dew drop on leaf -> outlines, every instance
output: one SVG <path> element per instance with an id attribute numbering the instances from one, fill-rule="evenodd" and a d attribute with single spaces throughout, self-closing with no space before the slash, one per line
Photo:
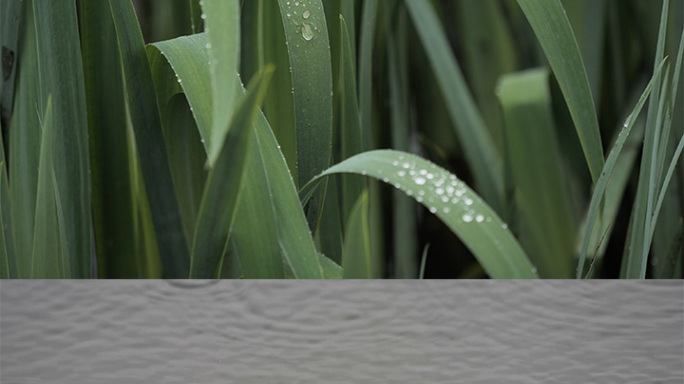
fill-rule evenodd
<path id="1" fill-rule="evenodd" d="M 312 40 L 313 36 L 313 31 L 310 25 L 306 23 L 302 23 L 301 30 L 302 36 L 305 40 L 309 41 Z"/>

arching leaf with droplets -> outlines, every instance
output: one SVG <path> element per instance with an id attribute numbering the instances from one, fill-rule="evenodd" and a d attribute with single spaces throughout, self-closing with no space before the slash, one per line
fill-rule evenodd
<path id="1" fill-rule="evenodd" d="M 396 187 L 422 204 L 443 221 L 463 242 L 470 250 L 491 278 L 538 278 L 536 270 L 506 225 L 490 207 L 462 181 L 444 169 L 426 160 L 411 154 L 390 150 L 377 150 L 362 153 L 329 168 L 303 188 L 301 196 L 304 200 L 312 193 L 318 181 L 325 176 L 338 173 L 352 173 L 370 176 Z"/>

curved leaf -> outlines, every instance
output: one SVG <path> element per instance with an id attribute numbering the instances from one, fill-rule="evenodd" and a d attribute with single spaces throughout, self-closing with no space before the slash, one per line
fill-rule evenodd
<path id="1" fill-rule="evenodd" d="M 302 192 L 304 199 L 322 177 L 337 173 L 352 173 L 370 176 L 392 185 L 401 190 L 422 204 L 441 219 L 463 242 L 471 251 L 491 278 L 538 278 L 537 272 L 505 224 L 487 204 L 458 178 L 437 165 L 411 154 L 390 150 L 377 150 L 362 153 L 344 161 L 326 170 L 305 187 Z"/>

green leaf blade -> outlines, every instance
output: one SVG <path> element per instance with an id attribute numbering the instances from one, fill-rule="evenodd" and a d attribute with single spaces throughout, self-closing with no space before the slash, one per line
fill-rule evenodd
<path id="1" fill-rule="evenodd" d="M 187 277 L 189 266 L 189 248 L 184 233 L 180 211 L 175 193 L 161 125 L 161 120 L 151 72 L 141 32 L 132 3 L 109 0 L 117 35 L 118 47 L 121 56 L 125 88 L 128 95 L 128 104 L 142 171 L 164 270 L 164 277 L 175 278 Z"/>
<path id="2" fill-rule="evenodd" d="M 467 246 L 492 278 L 538 278 L 536 271 L 506 225 L 486 203 L 461 181 L 445 170 L 417 156 L 392 150 L 377 150 L 359 154 L 336 165 L 323 172 L 320 176 L 338 173 L 353 173 L 370 176 L 392 185 L 409 195 L 425 206 L 442 220 Z"/>
<path id="3" fill-rule="evenodd" d="M 538 69 L 504 75 L 500 81 L 497 94 L 501 102 L 509 157 L 509 161 L 515 186 L 515 198 L 522 221 L 520 226 L 521 242 L 526 249 L 528 254 L 539 270 L 540 276 L 550 278 L 571 278 L 574 261 L 574 225 L 568 188 L 565 182 L 564 172 L 552 109 L 548 73 L 547 69 Z"/>
<path id="4" fill-rule="evenodd" d="M 193 245 L 190 272 L 190 278 L 218 278 L 219 267 L 226 249 L 240 194 L 249 145 L 253 131 L 252 127 L 258 108 L 264 97 L 273 69 L 268 66 L 264 71 L 256 76 L 249 88 L 248 93 L 235 113 L 220 153 L 208 176 L 200 205 Z"/>
<path id="5" fill-rule="evenodd" d="M 604 159 L 599 127 L 596 113 L 587 76 L 576 40 L 571 27 L 560 0 L 517 0 L 532 27 L 544 51 L 558 82 L 571 114 L 593 181 L 596 182 L 604 165 Z"/>
<path id="6" fill-rule="evenodd" d="M 497 211 L 503 207 L 503 185 L 500 156 L 471 94 L 449 44 L 438 17 L 430 2 L 418 0 L 405 0 L 408 9 L 425 50 L 430 60 L 431 67 L 438 80 L 442 94 L 446 102 L 448 111 L 462 145 L 463 151 L 474 176 L 476 187 L 485 198 Z"/>
<path id="7" fill-rule="evenodd" d="M 236 74 L 240 57 L 240 5 L 238 0 L 203 0 L 201 4 L 203 9 L 202 17 L 205 21 L 205 28 L 208 40 L 205 46 L 209 53 L 209 65 L 210 65 L 213 112 L 211 136 L 212 140 L 208 153 L 208 163 L 213 166 L 221 152 L 235 106 Z"/>

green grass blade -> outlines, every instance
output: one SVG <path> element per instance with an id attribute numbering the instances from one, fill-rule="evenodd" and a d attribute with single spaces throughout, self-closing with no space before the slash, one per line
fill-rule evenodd
<path id="1" fill-rule="evenodd" d="M 55 126 L 51 96 L 49 96 L 42 121 L 42 134 L 39 167 L 38 172 L 38 184 L 35 216 L 34 241 L 31 258 L 31 278 L 61 278 L 70 277 L 69 269 L 71 263 L 64 257 L 68 255 L 61 234 L 62 230 L 57 211 L 57 197 L 54 166 Z"/>
<path id="2" fill-rule="evenodd" d="M 330 155 L 332 120 L 332 78 L 328 37 L 324 13 L 320 0 L 302 0 L 297 2 L 279 1 L 282 19 L 288 46 L 294 95 L 295 116 L 297 133 L 298 173 L 299 184 L 304 184 L 328 166 Z"/>
<path id="3" fill-rule="evenodd" d="M 209 53 L 209 60 L 211 75 L 212 102 L 213 107 L 211 141 L 208 152 L 208 164 L 212 167 L 218 158 L 223 146 L 235 104 L 236 74 L 240 58 L 240 6 L 238 0 L 204 0 L 199 4 L 202 4 L 203 12 L 202 17 L 205 21 L 205 28 L 208 40 L 206 47 Z"/>
<path id="4" fill-rule="evenodd" d="M 537 266 L 540 276 L 550 278 L 571 278 L 574 261 L 573 245 L 574 241 L 574 225 L 567 185 L 559 147 L 551 104 L 548 72 L 545 68 L 506 75 L 500 81 L 497 94 L 501 101 L 509 158 L 515 189 L 515 197 L 519 214 L 523 222 L 520 227 L 521 241 L 533 263 Z"/>
<path id="5" fill-rule="evenodd" d="M 185 237 L 178 203 L 176 198 L 163 135 L 160 116 L 151 73 L 139 25 L 131 1 L 109 1 L 116 30 L 118 44 L 116 48 L 120 52 L 124 77 L 124 84 L 128 99 L 129 112 L 135 135 L 135 140 L 140 156 L 141 167 L 163 264 L 164 276 L 168 278 L 186 277 L 189 269 L 189 248 Z"/>
<path id="6" fill-rule="evenodd" d="M 585 272 L 584 267 L 587 255 L 588 248 L 591 238 L 592 231 L 600 212 L 600 204 L 611 177 L 618 158 L 627 139 L 647 99 L 652 91 L 656 81 L 659 77 L 665 61 L 661 62 L 654 75 L 642 94 L 633 110 L 626 120 L 620 133 L 607 159 L 603 169 L 594 189 L 587 214 L 587 219 L 582 242 L 577 270 L 577 279 L 581 278 Z"/>
<path id="7" fill-rule="evenodd" d="M 297 144 L 297 173 L 298 185 L 303 185 L 329 166 L 331 157 L 332 133 L 332 71 L 329 41 L 325 16 L 321 0 L 304 0 L 294 1 L 278 0 L 288 48 L 294 100 Z M 309 216 L 310 226 L 315 229 L 325 200 L 325 184 L 309 203 Z"/>
<path id="8" fill-rule="evenodd" d="M 292 92 L 292 77 L 289 69 L 290 61 L 284 28 L 281 19 L 279 2 L 271 0 L 258 0 L 243 3 L 243 35 L 242 52 L 243 58 L 240 75 L 244 78 L 249 78 L 266 64 L 274 64 L 276 68 L 271 81 L 272 85 L 264 101 L 262 110 L 269 121 L 278 122 L 272 128 L 287 162 L 291 173 L 297 180 L 297 139 L 295 121 L 294 96 Z"/>
<path id="9" fill-rule="evenodd" d="M 231 241 L 233 253 L 244 259 L 270 258 L 281 263 L 284 259 L 293 270 L 294 276 L 302 278 L 321 278 L 320 264 L 308 228 L 293 181 L 278 144 L 264 116 L 259 114 L 256 124 L 256 132 L 250 145 L 260 150 L 249 151 L 246 174 L 250 175 L 243 180 L 245 190 L 253 191 L 268 191 L 268 193 L 250 193 L 242 194 Z M 164 55 L 180 80 L 191 107 L 200 133 L 210 120 L 212 105 L 205 100 L 209 76 L 208 66 L 202 64 L 208 61 L 207 53 L 204 47 L 207 41 L 206 33 L 155 43 L 154 47 Z M 269 270 L 258 270 L 256 276 L 267 277 L 277 277 L 282 275 L 282 269 L 269 268 Z M 279 240 L 276 242 L 263 242 L 262 236 Z M 270 212 L 274 215 L 258 216 L 259 212 Z M 274 266 L 273 262 L 255 261 L 255 263 L 267 263 Z M 265 174 L 266 180 L 255 175 Z M 151 52 L 151 58 L 157 53 Z M 270 210 L 261 210 L 270 206 Z M 235 84 L 239 87 L 239 81 Z"/>
<path id="10" fill-rule="evenodd" d="M 118 50 L 111 48 L 117 45 L 116 34 L 109 4 L 100 0 L 82 0 L 81 5 L 81 31 L 90 152 L 90 166 L 92 185 L 93 222 L 98 268 L 98 276 L 102 278 L 129 278 L 142 276 L 138 271 L 135 248 L 135 235 L 134 198 L 129 158 L 132 144 L 130 140 L 120 56 Z"/>
<path id="11" fill-rule="evenodd" d="M 160 103 L 168 102 L 172 96 L 180 90 L 175 87 L 161 90 L 160 86 L 169 87 L 169 83 L 161 79 L 169 76 L 164 74 L 170 65 L 182 90 L 188 95 L 188 103 L 195 119 L 201 142 L 208 153 L 212 140 L 212 113 L 213 105 L 211 92 L 206 91 L 211 88 L 211 80 L 207 63 L 192 58 L 205 58 L 209 60 L 208 52 L 205 47 L 207 43 L 207 37 L 206 32 L 165 41 L 157 42 L 148 46 L 147 51 L 153 73 L 159 80 L 154 84 L 159 84 L 157 91 L 160 98 Z M 234 83 L 235 89 L 239 87 L 237 79 Z"/>
<path id="12" fill-rule="evenodd" d="M 359 106 L 363 139 L 363 147 L 366 151 L 374 147 L 372 141 L 372 116 L 373 110 L 372 93 L 373 45 L 375 37 L 375 28 L 378 9 L 378 0 L 368 0 L 364 1 L 362 14 L 359 49 Z"/>
<path id="13" fill-rule="evenodd" d="M 592 178 L 595 183 L 599 176 L 604 163 L 603 151 L 597 117 L 587 77 L 577 43 L 574 37 L 573 32 L 560 0 L 517 0 L 533 29 L 545 53 L 562 91 L 576 128 Z"/>
<path id="14" fill-rule="evenodd" d="M 227 244 L 234 218 L 242 185 L 242 178 L 253 131 L 252 127 L 259 106 L 266 92 L 273 68 L 267 67 L 263 72 L 257 75 L 250 85 L 248 93 L 240 106 L 235 113 L 220 153 L 208 176 L 201 201 L 193 244 L 190 272 L 190 278 L 217 278 L 220 270 L 220 266 Z"/>
<path id="15" fill-rule="evenodd" d="M 392 148 L 410 153 L 410 101 L 408 61 L 408 48 L 405 42 L 407 37 L 408 21 L 405 11 L 401 9 L 394 33 L 387 32 L 387 42 L 389 89 L 391 100 L 393 106 L 391 115 L 392 129 Z M 395 264 L 394 277 L 399 278 L 413 278 L 419 275 L 416 269 L 417 236 L 417 211 L 414 202 L 400 191 L 394 190 L 392 196 L 393 218 L 392 222 L 393 230 L 394 260 Z"/>
<path id="16" fill-rule="evenodd" d="M 254 135 L 246 162 L 247 168 L 243 177 L 243 192 L 241 196 L 231 237 L 232 252 L 239 262 L 243 278 L 283 278 L 285 271 L 281 249 L 278 239 L 278 223 L 274 200 L 277 199 L 269 182 L 269 166 L 265 163 L 258 136 Z M 264 124 L 257 123 L 255 129 L 259 130 L 264 128 Z M 263 241 L 264 237 L 274 239 L 269 241 Z"/>
<path id="17" fill-rule="evenodd" d="M 656 151 L 659 145 L 661 128 L 659 122 L 662 118 L 662 114 L 660 98 L 663 91 L 662 87 L 663 79 L 657 76 L 650 96 L 648 110 L 642 157 L 639 174 L 639 180 L 634 204 L 625 254 L 623 258 L 623 267 L 620 276 L 628 278 L 645 278 L 647 262 L 651 239 L 648 235 L 651 231 L 650 224 L 658 186 L 655 181 L 655 176 L 658 168 Z M 659 31 L 655 52 L 654 69 L 658 66 L 664 57 L 664 53 L 669 5 L 669 1 L 665 0 L 662 7 Z"/>
<path id="18" fill-rule="evenodd" d="M 344 19 L 340 14 L 341 55 L 342 60 L 340 78 L 340 131 L 341 159 L 346 159 L 361 152 L 363 148 L 357 97 L 355 65 L 353 61 L 353 57 L 348 29 Z M 364 179 L 354 175 L 347 175 L 342 178 L 342 191 L 343 223 L 347 223 L 348 218 L 364 188 Z"/>
<path id="19" fill-rule="evenodd" d="M 342 259 L 343 278 L 359 279 L 364 278 L 374 278 L 371 256 L 370 241 L 369 214 L 369 203 L 368 192 L 364 191 L 359 197 L 350 214 L 345 233 L 344 248 Z"/>
<path id="20" fill-rule="evenodd" d="M 370 176 L 395 186 L 425 206 L 436 215 L 460 238 L 482 265 L 491 278 L 538 278 L 537 272 L 507 227 L 490 207 L 466 185 L 444 169 L 414 155 L 390 150 L 377 150 L 359 154 L 328 169 L 301 191 L 304 200 L 320 178 L 335 173 L 354 173 Z"/>
<path id="21" fill-rule="evenodd" d="M 475 181 L 475 185 L 487 202 L 498 211 L 503 207 L 503 190 L 501 160 L 489 132 L 469 90 L 444 32 L 438 17 L 430 2 L 415 0 L 406 0 L 405 2 L 429 59 L 432 69 L 436 76 L 451 119 L 454 125 L 467 161 L 472 171 Z"/>
<path id="22" fill-rule="evenodd" d="M 184 226 L 186 238 L 192 238 L 194 233 L 203 189 L 206 181 L 207 173 L 203 166 L 206 162 L 206 155 L 191 111 L 184 95 L 178 93 L 170 99 L 164 109 L 164 128 L 173 180 Z"/>
<path id="23" fill-rule="evenodd" d="M 32 3 L 36 20 L 36 34 L 37 38 L 40 76 L 40 107 L 45 106 L 48 95 L 52 95 L 54 134 L 55 139 L 53 164 L 57 211 L 65 216 L 60 218 L 58 229 L 64 246 L 64 277 L 91 277 L 91 256 L 92 250 L 90 180 L 85 97 L 83 73 L 76 7 L 74 2 L 69 0 L 51 1 L 37 0 Z"/>
<path id="24" fill-rule="evenodd" d="M 37 113 L 39 81 L 38 61 L 35 20 L 32 6 L 27 6 L 21 24 L 22 30 L 20 34 L 19 54 L 22 59 L 21 70 L 17 72 L 15 101 L 9 126 L 8 155 L 7 154 L 10 194 L 12 198 L 12 205 L 10 211 L 15 251 L 14 258 L 18 278 L 26 278 L 30 276 L 31 270 L 30 257 L 32 253 L 37 183 L 37 173 L 40 149 L 40 131 L 39 114 Z"/>
<path id="25" fill-rule="evenodd" d="M 282 256 L 288 264 L 296 278 L 319 279 L 323 277 L 322 265 L 319 260 L 319 256 L 315 249 L 292 177 L 288 172 L 286 163 L 265 118 L 260 116 L 257 126 L 258 147 L 263 159 L 264 169 L 268 175 L 270 204 L 274 207 L 276 215 L 276 226 L 277 230 L 276 237 L 281 248 Z"/>

